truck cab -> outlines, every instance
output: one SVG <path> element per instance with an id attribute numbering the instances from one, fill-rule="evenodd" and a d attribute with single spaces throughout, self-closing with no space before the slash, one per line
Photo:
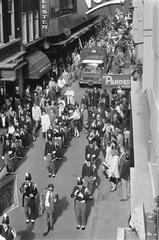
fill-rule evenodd
<path id="1" fill-rule="evenodd" d="M 106 66 L 106 49 L 102 48 L 83 48 L 81 54 L 81 60 L 79 78 L 79 85 L 86 85 L 90 86 L 97 85 L 101 86 L 102 82 L 102 77 L 105 72 Z"/>

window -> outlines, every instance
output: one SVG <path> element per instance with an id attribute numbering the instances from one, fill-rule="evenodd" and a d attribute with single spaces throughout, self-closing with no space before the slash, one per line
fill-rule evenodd
<path id="1" fill-rule="evenodd" d="M 0 0 L 0 44 L 3 43 L 3 27 L 2 14 L 2 1 Z"/>
<path id="2" fill-rule="evenodd" d="M 29 42 L 30 42 L 34 40 L 33 37 L 33 12 L 29 11 L 31 12 L 28 12 L 28 21 L 29 25 L 28 23 L 29 29 Z"/>
<path id="3" fill-rule="evenodd" d="M 15 37 L 15 30 L 14 23 L 15 25 L 14 18 L 14 0 L 8 0 L 8 26 L 9 34 L 9 38 L 12 39 Z"/>
<path id="4" fill-rule="evenodd" d="M 35 10 L 34 13 L 34 23 L 35 35 L 35 39 L 38 39 L 39 37 L 39 14 L 38 10 Z"/>
<path id="5" fill-rule="evenodd" d="M 27 43 L 27 22 L 26 13 L 23 12 L 21 16 L 22 20 L 22 41 L 23 43 Z"/>

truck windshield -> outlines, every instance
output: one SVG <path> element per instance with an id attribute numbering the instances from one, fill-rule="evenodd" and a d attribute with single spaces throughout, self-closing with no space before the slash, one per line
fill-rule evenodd
<path id="1" fill-rule="evenodd" d="M 81 70 L 84 72 L 88 72 L 95 73 L 102 72 L 104 65 L 103 64 L 91 63 L 82 63 L 81 66 Z"/>

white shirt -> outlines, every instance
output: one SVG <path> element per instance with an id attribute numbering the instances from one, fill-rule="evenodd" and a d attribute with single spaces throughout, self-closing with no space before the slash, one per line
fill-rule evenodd
<path id="1" fill-rule="evenodd" d="M 2 126 L 5 127 L 5 116 L 3 116 L 2 119 Z"/>
<path id="2" fill-rule="evenodd" d="M 57 84 L 59 88 L 63 88 L 64 87 L 66 83 L 64 79 L 59 79 L 57 83 Z"/>
<path id="3" fill-rule="evenodd" d="M 51 192 L 49 191 L 47 191 L 46 196 L 45 203 L 45 207 L 50 207 L 50 200 Z"/>

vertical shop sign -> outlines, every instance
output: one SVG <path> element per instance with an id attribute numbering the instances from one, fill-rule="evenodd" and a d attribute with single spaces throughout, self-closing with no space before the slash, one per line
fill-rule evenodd
<path id="1" fill-rule="evenodd" d="M 46 36 L 48 32 L 50 21 L 50 0 L 40 0 L 40 11 L 41 27 L 41 34 L 42 36 Z"/>

